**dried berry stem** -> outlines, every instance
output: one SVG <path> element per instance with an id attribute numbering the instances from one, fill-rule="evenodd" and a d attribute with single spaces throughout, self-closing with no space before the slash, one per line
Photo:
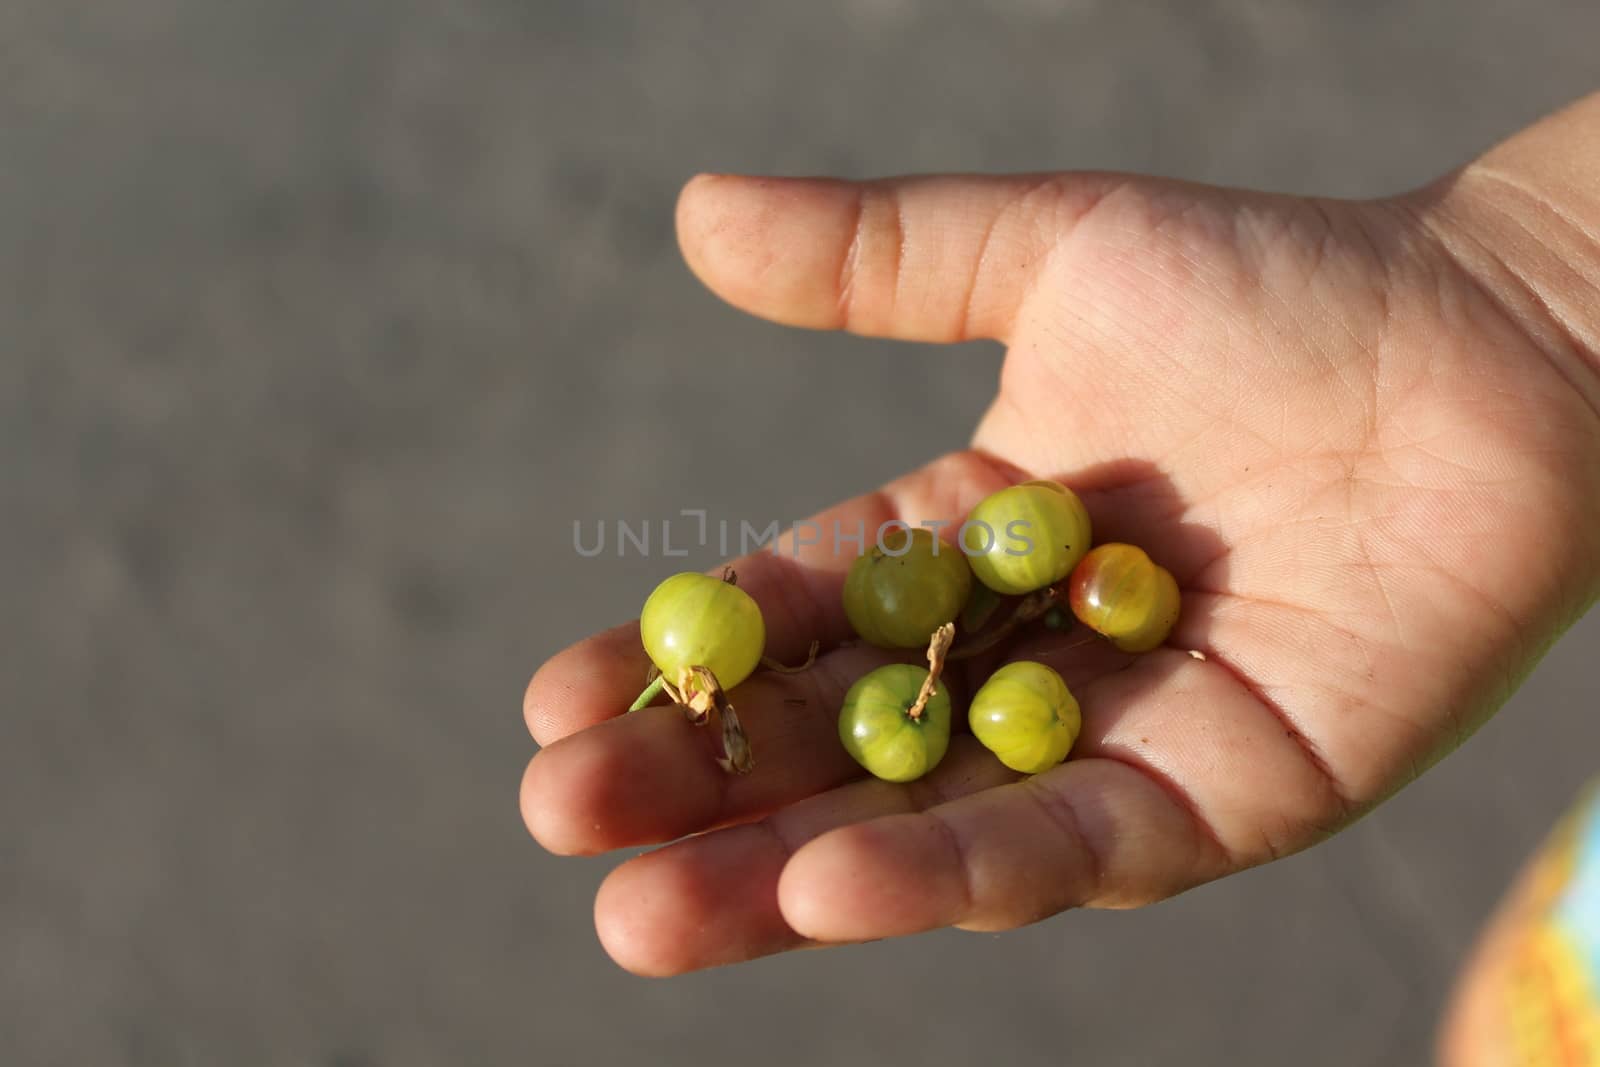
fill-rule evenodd
<path id="1" fill-rule="evenodd" d="M 936 690 L 954 636 L 955 628 L 953 624 L 946 623 L 933 633 L 927 653 L 929 668 L 915 701 L 906 714 L 913 721 L 919 720 Z"/>
<path id="2" fill-rule="evenodd" d="M 961 661 L 993 649 L 1023 625 L 1044 616 L 1055 602 L 1054 588 L 1047 588 L 1028 594 L 1017 603 L 1012 615 L 993 628 L 974 636 L 971 640 L 952 650 L 947 658 L 951 661 Z"/>
<path id="3" fill-rule="evenodd" d="M 722 687 L 711 670 L 703 666 L 690 666 L 682 670 L 676 692 L 668 685 L 667 690 L 685 710 L 691 722 L 701 724 L 714 714 L 719 722 L 723 755 L 717 759 L 719 764 L 728 773 L 747 774 L 754 768 L 753 754 L 738 718 Z"/>
<path id="4" fill-rule="evenodd" d="M 1090 634 L 1072 643 L 1062 647 L 1058 651 L 1062 652 L 1069 651 L 1095 643 L 1104 640 L 1102 636 L 1096 633 L 1091 632 Z"/>
<path id="5" fill-rule="evenodd" d="M 750 773 L 754 766 L 753 754 L 732 705 L 724 700 L 719 712 L 722 744 L 724 755 L 718 759 L 719 766 L 727 773 L 744 775 Z"/>
<path id="6" fill-rule="evenodd" d="M 760 661 L 762 666 L 773 671 L 787 674 L 800 673 L 810 668 L 816 661 L 820 645 L 815 639 L 810 646 L 808 654 L 804 662 L 796 666 L 787 666 L 769 657 L 763 656 Z"/>

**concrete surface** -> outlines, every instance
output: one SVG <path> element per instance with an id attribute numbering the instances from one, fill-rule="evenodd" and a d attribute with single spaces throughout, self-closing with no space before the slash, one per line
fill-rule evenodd
<path id="1" fill-rule="evenodd" d="M 630 978 L 605 960 L 590 928 L 590 895 L 610 861 L 556 861 L 525 839 L 513 797 L 530 745 L 517 708 L 526 676 L 564 642 L 632 613 L 664 560 L 576 560 L 572 519 L 641 518 L 695 505 L 737 518 L 797 517 L 963 442 L 992 388 L 999 354 L 987 346 L 941 351 L 786 331 L 740 317 L 700 290 L 678 262 L 670 225 L 676 187 L 696 169 L 865 174 L 936 169 L 1127 168 L 1287 190 L 1359 195 L 1417 183 L 1594 83 L 1600 7 L 1588 2 L 1183 3 L 855 0 L 794 4 L 315 0 L 9 0 L 0 6 L 0 693 L 0 1064 L 45 1065 L 819 1064 L 1419 1064 L 1455 961 L 1508 874 L 1596 762 L 1599 618 L 1573 631 L 1497 720 L 1420 784 L 1328 846 L 1139 913 L 1075 913 L 1009 936 L 942 935 L 788 958 L 661 983 Z M 670 412 L 714 389 L 724 398 L 714 423 L 683 423 Z M 904 414 L 886 422 L 878 396 L 893 388 Z"/>

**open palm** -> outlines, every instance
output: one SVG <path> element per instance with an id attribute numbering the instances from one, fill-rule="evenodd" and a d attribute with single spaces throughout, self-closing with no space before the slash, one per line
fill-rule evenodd
<path id="1" fill-rule="evenodd" d="M 1177 576 L 1185 608 L 1166 647 L 1133 659 L 1070 635 L 1030 636 L 1010 653 L 1055 664 L 1084 706 L 1084 731 L 1067 764 L 1021 780 L 962 734 L 935 773 L 906 787 L 866 779 L 836 741 L 835 718 L 844 689 L 885 655 L 849 644 L 838 592 L 850 560 L 825 539 L 797 557 L 765 553 L 737 563 L 741 582 L 764 608 L 772 656 L 797 659 L 815 637 L 828 651 L 803 675 L 759 674 L 733 692 L 759 762 L 751 777 L 726 777 L 707 755 L 705 737 L 669 707 L 620 716 L 645 676 L 636 623 L 587 639 L 550 661 L 530 684 L 525 710 L 541 749 L 524 779 L 523 812 L 537 839 L 562 854 L 675 841 L 618 867 L 601 888 L 595 914 L 603 942 L 619 963 L 643 973 L 672 973 L 810 944 L 876 938 L 941 927 L 1005 929 L 1075 906 L 1134 906 L 1304 847 L 1333 832 L 1415 776 L 1487 717 L 1600 588 L 1595 532 L 1600 445 L 1594 388 L 1462 261 L 1467 241 L 1432 211 L 1433 194 L 1376 203 L 1310 201 L 1107 175 L 1076 174 L 1017 178 L 927 178 L 874 183 L 698 178 L 680 202 L 679 232 L 692 267 L 731 303 L 784 322 L 937 342 L 989 336 L 1009 344 L 1000 389 L 970 449 L 820 516 L 821 523 L 956 520 L 987 493 L 1025 477 L 1055 477 L 1081 493 L 1101 540 L 1133 540 Z"/>

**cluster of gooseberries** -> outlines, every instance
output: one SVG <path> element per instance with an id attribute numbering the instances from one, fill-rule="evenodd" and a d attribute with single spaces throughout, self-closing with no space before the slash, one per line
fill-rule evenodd
<path id="1" fill-rule="evenodd" d="M 979 502 L 960 529 L 959 546 L 947 545 L 926 528 L 892 527 L 852 564 L 843 587 L 843 611 L 861 641 L 887 649 L 927 648 L 928 667 L 898 662 L 869 671 L 848 689 L 837 727 L 844 747 L 865 770 L 886 781 L 909 782 L 934 769 L 949 748 L 951 697 L 939 677 L 946 663 L 994 649 L 1021 626 L 1040 620 L 1059 628 L 1070 614 L 1123 652 L 1144 653 L 1164 643 L 1179 614 L 1180 596 L 1173 576 L 1134 544 L 1108 543 L 1092 547 L 1090 519 L 1079 497 L 1060 483 L 1040 480 L 1004 488 Z M 633 708 L 643 707 L 662 689 L 698 723 L 715 716 L 721 725 L 724 768 L 747 774 L 754 762 L 726 692 L 762 666 L 791 672 L 809 666 L 785 667 L 763 658 L 765 629 L 759 608 L 728 572 L 721 578 L 691 573 L 674 575 L 652 592 L 641 614 L 641 638 L 653 665 L 653 679 Z M 966 719 L 975 738 L 1008 767 L 1024 774 L 1041 773 L 1065 759 L 1082 728 L 1080 706 L 1058 673 L 1042 663 L 1016 660 L 993 672 L 971 698 Z"/>

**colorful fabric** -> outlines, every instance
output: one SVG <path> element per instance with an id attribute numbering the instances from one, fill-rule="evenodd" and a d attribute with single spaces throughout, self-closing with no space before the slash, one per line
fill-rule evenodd
<path id="1" fill-rule="evenodd" d="M 1564 819 L 1535 863 L 1532 874 L 1532 920 L 1522 933 L 1507 977 L 1512 1039 L 1518 1062 L 1526 1067 L 1600 1067 L 1600 788 L 1592 786 L 1582 800 Z"/>

